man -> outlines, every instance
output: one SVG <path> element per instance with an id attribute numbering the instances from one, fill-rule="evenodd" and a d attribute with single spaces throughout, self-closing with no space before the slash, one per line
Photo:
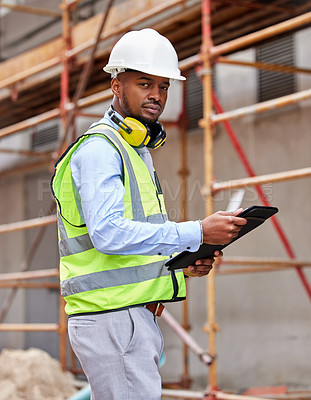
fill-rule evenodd
<path id="1" fill-rule="evenodd" d="M 158 119 L 164 109 L 171 79 L 185 80 L 180 74 L 176 52 L 170 42 L 154 30 L 146 29 L 127 33 L 116 44 L 111 53 L 109 61 L 104 70 L 112 75 L 111 87 L 114 97 L 111 105 L 104 117 L 68 148 L 57 164 L 52 183 L 53 192 L 58 204 L 59 247 L 61 259 L 60 274 L 62 294 L 66 301 L 66 311 L 69 316 L 69 336 L 71 344 L 91 385 L 92 400 L 159 400 L 161 396 L 161 382 L 158 366 L 163 346 L 163 340 L 155 317 L 160 315 L 163 307 L 161 303 L 185 300 L 185 276 L 205 276 L 211 270 L 214 258 L 201 260 L 184 270 L 168 271 L 165 262 L 173 253 L 186 250 L 195 252 L 201 243 L 222 244 L 230 242 L 237 235 L 246 219 L 235 217 L 236 213 L 217 212 L 201 221 L 177 223 L 168 221 L 161 190 L 148 148 L 156 148 L 165 142 L 165 131 Z"/>

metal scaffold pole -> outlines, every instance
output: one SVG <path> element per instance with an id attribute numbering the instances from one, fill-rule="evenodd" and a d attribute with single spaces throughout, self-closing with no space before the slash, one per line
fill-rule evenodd
<path id="1" fill-rule="evenodd" d="M 70 16 L 70 12 L 69 7 L 67 4 L 67 0 L 63 0 L 61 6 L 63 12 L 62 15 L 62 29 L 63 47 L 63 51 L 61 60 L 62 68 L 61 76 L 60 97 L 60 111 L 62 131 L 63 135 L 64 135 L 67 129 L 67 124 L 68 104 L 70 100 L 69 97 L 69 77 L 70 71 L 69 60 L 67 56 L 67 52 L 71 47 L 71 39 Z"/>
<path id="2" fill-rule="evenodd" d="M 311 167 L 256 176 L 255 171 L 229 121 L 257 115 L 267 111 L 302 102 L 311 98 L 310 88 L 278 98 L 228 111 L 224 111 L 212 89 L 212 66 L 214 62 L 286 73 L 311 74 L 311 69 L 241 60 L 224 56 L 253 46 L 263 41 L 311 25 L 311 12 L 287 20 L 277 24 L 226 42 L 217 40 L 216 12 L 218 5 L 210 0 L 203 0 L 195 5 L 201 11 L 202 43 L 200 53 L 187 58 L 187 53 L 181 50 L 180 55 L 183 60 L 179 64 L 181 71 L 198 67 L 203 87 L 203 117 L 199 124 L 203 131 L 203 158 L 205 215 L 214 213 L 214 196 L 221 191 L 254 186 L 264 206 L 269 204 L 260 184 L 287 181 L 311 177 Z M 62 47 L 47 60 L 43 60 L 0 79 L 0 89 L 11 90 L 17 83 L 21 94 L 27 88 L 36 87 L 42 74 L 57 67 L 57 80 L 61 71 L 61 103 L 53 109 L 40 108 L 37 116 L 25 115 L 23 121 L 16 119 L 14 124 L 5 126 L 0 130 L 0 139 L 31 128 L 41 123 L 55 119 L 61 119 L 63 135 L 61 146 L 53 152 L 40 153 L 23 150 L 1 149 L 2 153 L 13 153 L 34 158 L 32 162 L 17 165 L 0 173 L 0 178 L 46 168 L 74 138 L 73 128 L 77 116 L 101 118 L 101 116 L 82 109 L 111 98 L 113 92 L 104 85 L 94 87 L 94 82 L 88 85 L 96 61 L 101 62 L 105 54 L 100 43 L 107 42 L 106 53 L 112 41 L 127 30 L 150 24 L 164 34 L 177 35 L 172 41 L 179 46 L 186 36 L 184 32 L 180 40 L 173 26 L 181 17 L 169 16 L 164 25 L 152 25 L 156 16 L 182 6 L 187 10 L 187 3 L 183 0 L 171 0 L 157 4 L 142 12 L 138 6 L 136 15 L 126 18 L 114 26 L 106 22 L 113 0 L 106 0 L 101 22 L 96 38 L 93 34 L 87 40 L 75 41 L 75 29 L 71 32 L 70 15 L 73 5 L 80 0 L 60 0 L 62 13 L 9 4 L 0 0 L 0 5 L 9 9 L 58 18 L 62 17 Z M 217 380 L 216 341 L 217 332 L 215 280 L 217 275 L 223 275 L 288 270 L 296 271 L 304 288 L 311 300 L 311 286 L 302 268 L 311 266 L 311 260 L 296 259 L 293 247 L 278 221 L 274 218 L 272 221 L 289 259 L 229 257 L 222 261 L 221 268 L 213 268 L 206 280 L 206 294 L 207 321 L 203 328 L 208 335 L 208 353 L 194 341 L 189 332 L 189 303 L 183 302 L 182 326 L 166 310 L 161 317 L 183 341 L 183 373 L 179 388 L 190 389 L 189 360 L 190 349 L 209 369 L 208 388 L 201 392 L 164 389 L 165 398 L 253 400 L 258 398 L 224 393 L 218 389 Z M 59 334 L 59 350 L 61 365 L 66 369 L 67 357 L 67 319 L 64 309 L 64 300 L 60 297 L 58 322 L 48 324 L 7 324 L 1 323 L 9 310 L 17 289 L 59 289 L 58 267 L 42 271 L 28 271 L 47 226 L 57 223 L 52 207 L 47 216 L 0 225 L 0 234 L 9 233 L 40 227 L 21 264 L 17 273 L 0 274 L 0 288 L 12 290 L 0 313 L 0 331 L 27 331 L 54 332 Z M 223 124 L 248 176 L 234 181 L 214 182 L 213 131 L 218 123 Z M 186 113 L 184 108 L 178 124 L 180 130 L 181 182 L 181 221 L 188 221 L 187 198 L 187 136 Z M 70 92 L 70 85 L 75 79 L 75 69 L 71 68 L 73 56 L 76 63 L 84 66 L 74 93 Z M 76 359 L 72 352 L 71 371 L 77 373 Z M 212 43 L 211 10 L 215 24 L 213 35 L 216 45 Z M 243 0 L 244 4 L 259 9 L 263 7 Z M 235 0 L 224 0 L 219 3 L 241 4 Z M 272 9 L 277 12 L 279 8 L 272 5 L 264 5 Z M 42 282 L 42 278 L 53 278 L 52 282 Z M 89 51 L 83 58 L 80 54 Z M 231 268 L 222 268 L 227 264 Z M 112 16 L 117 14 L 112 9 Z"/>
<path id="3" fill-rule="evenodd" d="M 181 221 L 188 221 L 187 195 L 187 178 L 188 174 L 187 161 L 187 123 L 185 106 L 186 98 L 186 89 L 184 84 L 183 87 L 183 107 L 179 122 L 180 136 L 181 165 L 180 173 L 181 179 L 181 213 L 182 211 Z M 189 371 L 189 349 L 187 344 L 183 342 L 183 367 L 182 384 L 183 388 L 190 389 L 191 381 Z M 189 318 L 189 307 L 188 298 L 182 303 L 182 326 L 188 333 L 190 329 Z M 188 292 L 189 286 L 187 280 L 186 283 L 187 292 Z"/>
<path id="4" fill-rule="evenodd" d="M 201 50 L 202 68 L 201 72 L 202 76 L 203 94 L 203 119 L 201 122 L 204 129 L 204 142 L 203 146 L 204 156 L 204 171 L 206 194 L 205 214 L 209 215 L 213 213 L 213 197 L 212 193 L 213 171 L 213 135 L 211 122 L 212 106 L 212 77 L 210 57 L 210 50 L 212 46 L 211 33 L 211 7 L 210 0 L 202 0 L 202 46 Z M 209 371 L 209 384 L 211 391 L 217 387 L 217 376 L 215 356 L 216 352 L 216 325 L 215 292 L 215 271 L 212 270 L 207 279 L 207 318 L 208 324 L 205 329 L 208 333 L 209 353 L 213 358 Z"/>
<path id="5" fill-rule="evenodd" d="M 61 5 L 62 11 L 62 27 L 63 47 L 62 62 L 60 104 L 60 110 L 61 122 L 63 138 L 64 138 L 67 128 L 68 105 L 70 101 L 69 88 L 70 84 L 69 81 L 70 67 L 69 60 L 67 56 L 67 52 L 71 47 L 71 38 L 70 15 L 70 7 L 67 3 L 67 0 L 63 0 Z M 66 344 L 67 340 L 67 327 L 66 316 L 64 310 L 64 301 L 59 293 L 59 351 L 60 361 L 63 369 L 66 370 L 67 348 Z"/>

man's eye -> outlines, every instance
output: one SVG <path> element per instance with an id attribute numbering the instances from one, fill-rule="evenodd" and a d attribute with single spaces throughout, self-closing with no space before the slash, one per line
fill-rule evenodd
<path id="1" fill-rule="evenodd" d="M 163 86 L 162 85 L 161 90 L 168 91 L 168 87 L 167 86 Z"/>

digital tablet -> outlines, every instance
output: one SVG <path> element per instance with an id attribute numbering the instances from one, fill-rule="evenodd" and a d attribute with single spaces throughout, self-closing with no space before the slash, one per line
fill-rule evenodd
<path id="1" fill-rule="evenodd" d="M 199 251 L 193 252 L 185 251 L 178 254 L 167 261 L 165 265 L 168 267 L 168 270 L 172 270 L 177 269 L 186 268 L 190 265 L 194 265 L 197 260 L 205 258 L 212 257 L 216 250 L 222 250 L 226 247 L 246 234 L 259 226 L 269 218 L 278 212 L 278 208 L 274 207 L 262 206 L 252 206 L 245 209 L 239 214 L 235 216 L 240 217 L 247 218 L 247 224 L 243 226 L 239 233 L 237 237 L 235 238 L 229 243 L 225 245 L 218 245 L 202 244 L 198 250 Z"/>

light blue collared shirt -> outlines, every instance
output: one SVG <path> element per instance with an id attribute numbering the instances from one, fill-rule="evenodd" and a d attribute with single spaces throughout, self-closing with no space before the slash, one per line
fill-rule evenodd
<path id="1" fill-rule="evenodd" d="M 133 221 L 124 217 L 124 196 L 125 190 L 122 181 L 123 168 L 120 154 L 104 137 L 93 136 L 83 142 L 73 154 L 70 163 L 74 185 L 77 191 L 77 202 L 85 222 L 91 239 L 95 248 L 100 252 L 107 254 L 136 255 L 169 255 L 186 250 L 195 251 L 199 249 L 201 238 L 201 230 L 199 221 L 176 222 L 168 221 L 163 224 L 155 224 Z M 112 121 L 106 111 L 105 116 L 98 122 L 107 124 L 118 130 L 118 126 Z M 150 153 L 146 147 L 137 151 L 145 162 L 151 174 L 153 170 L 144 159 Z"/>

